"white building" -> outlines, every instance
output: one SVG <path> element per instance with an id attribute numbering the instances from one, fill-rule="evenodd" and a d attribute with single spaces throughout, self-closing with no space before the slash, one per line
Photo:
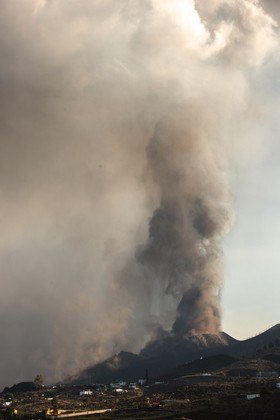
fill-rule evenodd
<path id="1" fill-rule="evenodd" d="M 124 381 L 120 380 L 120 381 L 113 383 L 112 383 L 109 385 L 113 388 L 118 388 L 126 386 L 128 384 Z"/>
<path id="2" fill-rule="evenodd" d="M 279 376 L 278 372 L 273 371 L 269 371 L 261 372 L 262 371 L 258 372 L 257 377 L 262 378 L 278 378 Z"/>
<path id="3" fill-rule="evenodd" d="M 260 394 L 248 394 L 247 396 L 247 400 L 252 400 L 256 398 L 259 398 L 260 396 Z"/>
<path id="4" fill-rule="evenodd" d="M 4 403 L 3 401 L 2 407 L 9 407 L 12 403 L 12 401 L 5 401 Z"/>
<path id="5" fill-rule="evenodd" d="M 139 385 L 144 386 L 146 383 L 147 382 L 146 379 L 139 379 L 138 381 Z"/>
<path id="6" fill-rule="evenodd" d="M 90 390 L 84 390 L 80 391 L 79 395 L 82 396 L 88 395 L 92 395 L 94 393 Z"/>

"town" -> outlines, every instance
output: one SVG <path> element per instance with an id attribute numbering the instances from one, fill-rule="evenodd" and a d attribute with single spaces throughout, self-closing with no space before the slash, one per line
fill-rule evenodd
<path id="1" fill-rule="evenodd" d="M 110 384 L 70 385 L 65 384 L 49 386 L 39 385 L 34 382 L 24 382 L 5 389 L 0 396 L 1 411 L 0 418 L 9 419 L 17 418 L 26 419 L 91 418 L 98 417 L 104 419 L 114 418 L 139 419 L 145 418 L 158 419 L 162 418 L 187 419 L 209 419 L 254 418 L 279 419 L 280 413 L 280 382 L 278 372 L 261 372 L 255 377 L 243 376 L 242 372 L 238 375 L 227 375 L 224 371 L 213 373 L 204 372 L 163 381 L 149 381 L 148 377 L 133 382 L 117 381 Z"/>

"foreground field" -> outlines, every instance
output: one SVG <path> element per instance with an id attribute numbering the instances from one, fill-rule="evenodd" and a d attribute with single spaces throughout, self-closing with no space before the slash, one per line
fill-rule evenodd
<path id="1" fill-rule="evenodd" d="M 247 378 L 231 378 L 221 375 L 191 375 L 161 383 L 152 383 L 147 386 L 130 388 L 126 386 L 119 388 L 102 385 L 97 385 L 85 387 L 79 386 L 69 386 L 43 387 L 37 391 L 16 392 L 12 394 L 6 393 L 1 396 L 0 401 L 2 405 L 0 416 L 7 418 L 38 419 L 47 418 L 51 419 L 66 418 L 89 418 L 98 417 L 104 419 L 118 418 L 133 419 L 223 419 L 280 419 L 280 390 L 276 388 L 277 379 Z M 83 391 L 88 391 L 89 395 L 79 395 Z"/>

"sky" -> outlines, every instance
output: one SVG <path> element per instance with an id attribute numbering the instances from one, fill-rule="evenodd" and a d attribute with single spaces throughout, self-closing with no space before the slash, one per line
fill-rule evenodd
<path id="1" fill-rule="evenodd" d="M 236 217 L 234 227 L 225 241 L 224 248 L 226 264 L 226 276 L 223 294 L 223 303 L 224 313 L 223 324 L 224 330 L 241 339 L 249 337 L 258 333 L 279 322 L 280 266 L 279 261 L 280 239 L 280 189 L 279 185 L 280 173 L 279 161 L 280 157 L 280 110 L 279 101 L 280 95 L 279 54 L 274 54 L 273 63 L 268 63 L 261 82 L 257 83 L 255 90 L 270 98 L 266 106 L 269 117 L 263 119 L 258 127 L 260 134 L 260 147 L 254 148 L 247 151 L 243 162 L 239 162 L 234 166 L 232 187 Z M 264 9 L 268 10 L 276 21 L 280 23 L 280 3 L 276 0 L 267 0 L 262 2 Z"/>
<path id="2" fill-rule="evenodd" d="M 275 0 L 121 0 L 2 0 L 0 19 L 0 230 L 1 293 L 0 298 L 0 386 L 31 379 L 41 372 L 51 381 L 58 380 L 124 349 L 136 352 L 165 329 L 174 333 L 215 332 L 220 328 L 239 339 L 247 338 L 280 321 L 278 299 L 280 291 L 278 253 L 280 243 L 279 134 L 280 59 L 279 38 L 280 4 Z"/>
<path id="3" fill-rule="evenodd" d="M 234 227 L 225 242 L 224 248 L 226 263 L 226 275 L 223 296 L 223 306 L 224 310 L 223 329 L 235 337 L 242 339 L 247 338 L 279 323 L 279 295 L 280 289 L 279 282 L 280 268 L 279 264 L 280 232 L 279 214 L 280 208 L 280 193 L 278 181 L 280 176 L 279 165 L 280 150 L 278 141 L 280 132 L 278 124 L 270 134 L 270 146 L 263 159 L 253 167 L 245 168 L 239 167 L 234 186 L 236 221 Z"/>

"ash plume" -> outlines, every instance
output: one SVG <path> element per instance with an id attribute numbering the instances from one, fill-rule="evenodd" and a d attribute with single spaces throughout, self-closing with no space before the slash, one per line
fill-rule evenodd
<path id="1" fill-rule="evenodd" d="M 182 335 L 194 332 L 217 332 L 221 324 L 220 294 L 223 282 L 222 239 L 231 226 L 233 217 L 229 167 L 244 153 L 244 146 L 255 148 L 261 119 L 270 117 L 263 108 L 269 108 L 269 94 L 256 94 L 256 87 L 264 86 L 267 75 L 276 64 L 272 58 L 278 50 L 277 25 L 272 15 L 276 9 L 276 2 L 250 0 L 88 0 L 83 2 L 64 0 L 2 0 L 0 20 L 0 184 L 1 218 L 0 258 L 1 274 L 0 317 L 1 350 L 0 369 L 1 384 L 8 385 L 21 380 L 31 380 L 39 373 L 44 373 L 48 381 L 56 381 L 122 350 L 138 351 L 160 332 Z"/>
<path id="2" fill-rule="evenodd" d="M 190 332 L 218 332 L 220 325 L 219 290 L 222 282 L 220 255 L 221 256 L 220 242 L 222 234 L 226 232 L 230 223 L 230 195 L 218 146 L 213 139 L 207 125 L 198 114 L 203 107 L 192 109 L 194 105 L 190 104 L 171 111 L 172 117 L 166 117 L 159 123 L 147 149 L 148 163 L 153 180 L 159 190 L 160 205 L 154 212 L 149 225 L 149 239 L 147 245 L 138 253 L 137 260 L 147 268 L 151 281 L 162 283 L 164 292 L 172 296 L 175 301 L 179 301 L 177 318 L 173 325 L 174 333 L 186 334 Z"/>

